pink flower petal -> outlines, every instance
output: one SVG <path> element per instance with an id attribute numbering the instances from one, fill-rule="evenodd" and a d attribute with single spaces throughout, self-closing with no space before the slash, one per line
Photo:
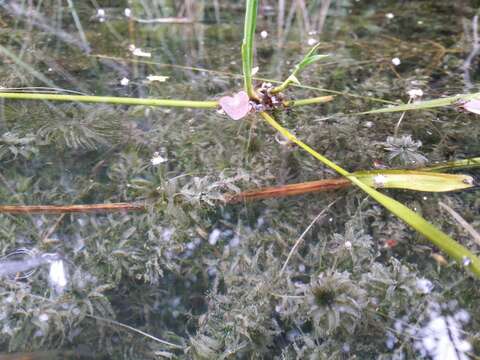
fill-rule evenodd
<path id="1" fill-rule="evenodd" d="M 221 107 L 228 116 L 234 120 L 238 120 L 241 119 L 247 115 L 251 108 L 249 101 L 249 97 L 245 91 L 240 91 L 232 97 L 227 96 L 220 98 L 219 103 Z"/>
<path id="2" fill-rule="evenodd" d="M 480 100 L 471 100 L 462 105 L 463 108 L 467 111 L 480 115 Z"/>

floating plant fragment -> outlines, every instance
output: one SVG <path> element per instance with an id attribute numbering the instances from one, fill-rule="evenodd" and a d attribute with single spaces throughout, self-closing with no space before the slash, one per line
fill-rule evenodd
<path id="1" fill-rule="evenodd" d="M 474 113 L 480 115 L 480 100 L 471 100 L 461 105 L 461 108 L 466 111 Z"/>
<path id="2" fill-rule="evenodd" d="M 225 96 L 219 99 L 219 103 L 224 112 L 231 118 L 234 120 L 239 120 L 247 115 L 251 108 L 248 95 L 245 91 L 240 91 L 232 97 L 230 96 Z"/>
<path id="3" fill-rule="evenodd" d="M 384 142 L 385 148 L 389 153 L 388 160 L 391 161 L 396 158 L 402 163 L 407 164 L 412 164 L 423 165 L 429 160 L 419 152 L 419 148 L 423 145 L 421 141 L 416 141 L 412 139 L 411 135 L 405 135 L 401 137 L 388 137 L 385 143 Z"/>

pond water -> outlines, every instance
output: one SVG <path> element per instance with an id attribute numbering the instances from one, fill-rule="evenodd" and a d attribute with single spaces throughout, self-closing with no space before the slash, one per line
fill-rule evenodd
<path id="1" fill-rule="evenodd" d="M 232 204 L 227 200 L 240 191 L 338 177 L 334 172 L 279 135 L 255 114 L 235 122 L 216 109 L 192 109 L 45 101 L 0 100 L 0 205 L 71 206 L 66 210 L 42 207 L 21 212 L 0 206 L 0 358 L 199 359 L 409 359 L 414 358 L 469 359 L 480 353 L 478 283 L 475 277 L 358 189 L 348 188 Z M 320 42 L 318 53 L 331 56 L 306 68 L 298 77 L 302 85 L 284 91 L 288 100 L 334 95 L 329 103 L 274 110 L 275 118 L 309 145 L 349 171 L 385 168 L 410 168 L 480 155 L 480 123 L 477 115 L 458 111 L 454 106 L 426 111 L 362 115 L 357 113 L 391 105 L 479 91 L 477 1 L 385 1 L 348 0 L 286 1 L 260 1 L 255 47 L 256 85 L 286 79 L 292 68 L 313 45 Z M 244 2 L 220 0 L 40 1 L 0 1 L 0 87 L 22 91 L 77 93 L 89 95 L 214 101 L 243 89 L 240 47 L 243 35 Z M 418 212 L 473 252 L 479 252 L 480 204 L 475 188 L 465 191 L 434 193 L 385 189 L 386 193 Z M 98 210 L 75 208 L 70 205 L 94 205 Z M 461 172 L 478 177 L 478 170 L 468 169 Z"/>

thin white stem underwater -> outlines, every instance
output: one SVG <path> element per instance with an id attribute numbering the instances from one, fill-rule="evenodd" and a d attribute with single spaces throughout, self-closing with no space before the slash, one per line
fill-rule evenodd
<path id="1" fill-rule="evenodd" d="M 329 205 L 320 212 L 308 226 L 300 236 L 297 240 L 289 253 L 285 262 L 280 272 L 279 276 L 281 277 L 283 274 L 286 268 L 291 257 L 292 257 L 296 250 L 300 245 L 303 240 L 303 239 L 308 232 L 313 226 L 338 200 L 338 199 L 329 204 Z"/>
<path id="2" fill-rule="evenodd" d="M 104 318 L 92 315 L 87 314 L 86 316 L 96 320 L 105 322 L 114 325 L 124 328 L 133 332 L 135 332 L 155 341 L 168 346 L 179 349 L 184 349 L 184 347 L 180 345 L 169 342 L 158 338 L 154 336 L 135 328 L 130 326 L 111 319 Z"/>

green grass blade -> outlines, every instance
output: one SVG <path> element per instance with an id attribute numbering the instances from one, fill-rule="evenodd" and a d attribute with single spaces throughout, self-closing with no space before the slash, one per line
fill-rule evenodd
<path id="1" fill-rule="evenodd" d="M 244 82 L 245 90 L 251 99 L 256 99 L 258 98 L 254 90 L 252 80 L 253 56 L 253 47 L 255 31 L 256 27 L 256 23 L 258 4 L 258 0 L 247 0 L 246 9 L 245 21 L 244 28 L 244 36 L 241 49 L 242 57 L 242 65 L 244 78 Z"/>
<path id="2" fill-rule="evenodd" d="M 401 112 L 415 110 L 422 110 L 435 108 L 454 105 L 459 102 L 463 101 L 467 101 L 475 99 L 480 99 L 480 93 L 474 93 L 472 94 L 462 94 L 449 97 L 431 100 L 406 104 L 384 108 L 358 113 L 358 115 L 373 114 L 380 113 Z"/>
<path id="3" fill-rule="evenodd" d="M 423 168 L 419 169 L 422 171 L 436 172 L 441 171 L 449 170 L 464 169 L 480 167 L 480 157 L 472 158 L 452 161 L 450 162 L 442 163 Z"/>
<path id="4" fill-rule="evenodd" d="M 377 170 L 375 171 L 360 171 L 352 174 L 365 184 L 375 188 L 390 188 L 429 192 L 442 192 L 462 190 L 470 188 L 474 186 L 474 180 L 470 175 L 456 174 L 450 174 L 421 171 L 403 170 Z"/>
<path id="5" fill-rule="evenodd" d="M 320 44 L 316 44 L 305 56 L 299 63 L 295 65 L 293 70 L 290 76 L 283 82 L 278 86 L 272 89 L 271 93 L 275 94 L 283 91 L 291 84 L 301 85 L 298 80 L 297 76 L 303 69 L 312 64 L 329 56 L 330 55 L 323 55 L 315 54 Z"/>
<path id="6" fill-rule="evenodd" d="M 435 227 L 409 208 L 397 201 L 385 195 L 365 184 L 355 176 L 334 163 L 298 139 L 292 134 L 284 128 L 271 116 L 263 111 L 261 115 L 267 123 L 279 132 L 285 137 L 306 151 L 324 164 L 348 179 L 357 186 L 373 198 L 388 210 L 401 219 L 427 238 L 433 244 L 464 266 L 472 271 L 476 276 L 480 278 L 480 259 L 467 249 L 446 234 Z"/>

